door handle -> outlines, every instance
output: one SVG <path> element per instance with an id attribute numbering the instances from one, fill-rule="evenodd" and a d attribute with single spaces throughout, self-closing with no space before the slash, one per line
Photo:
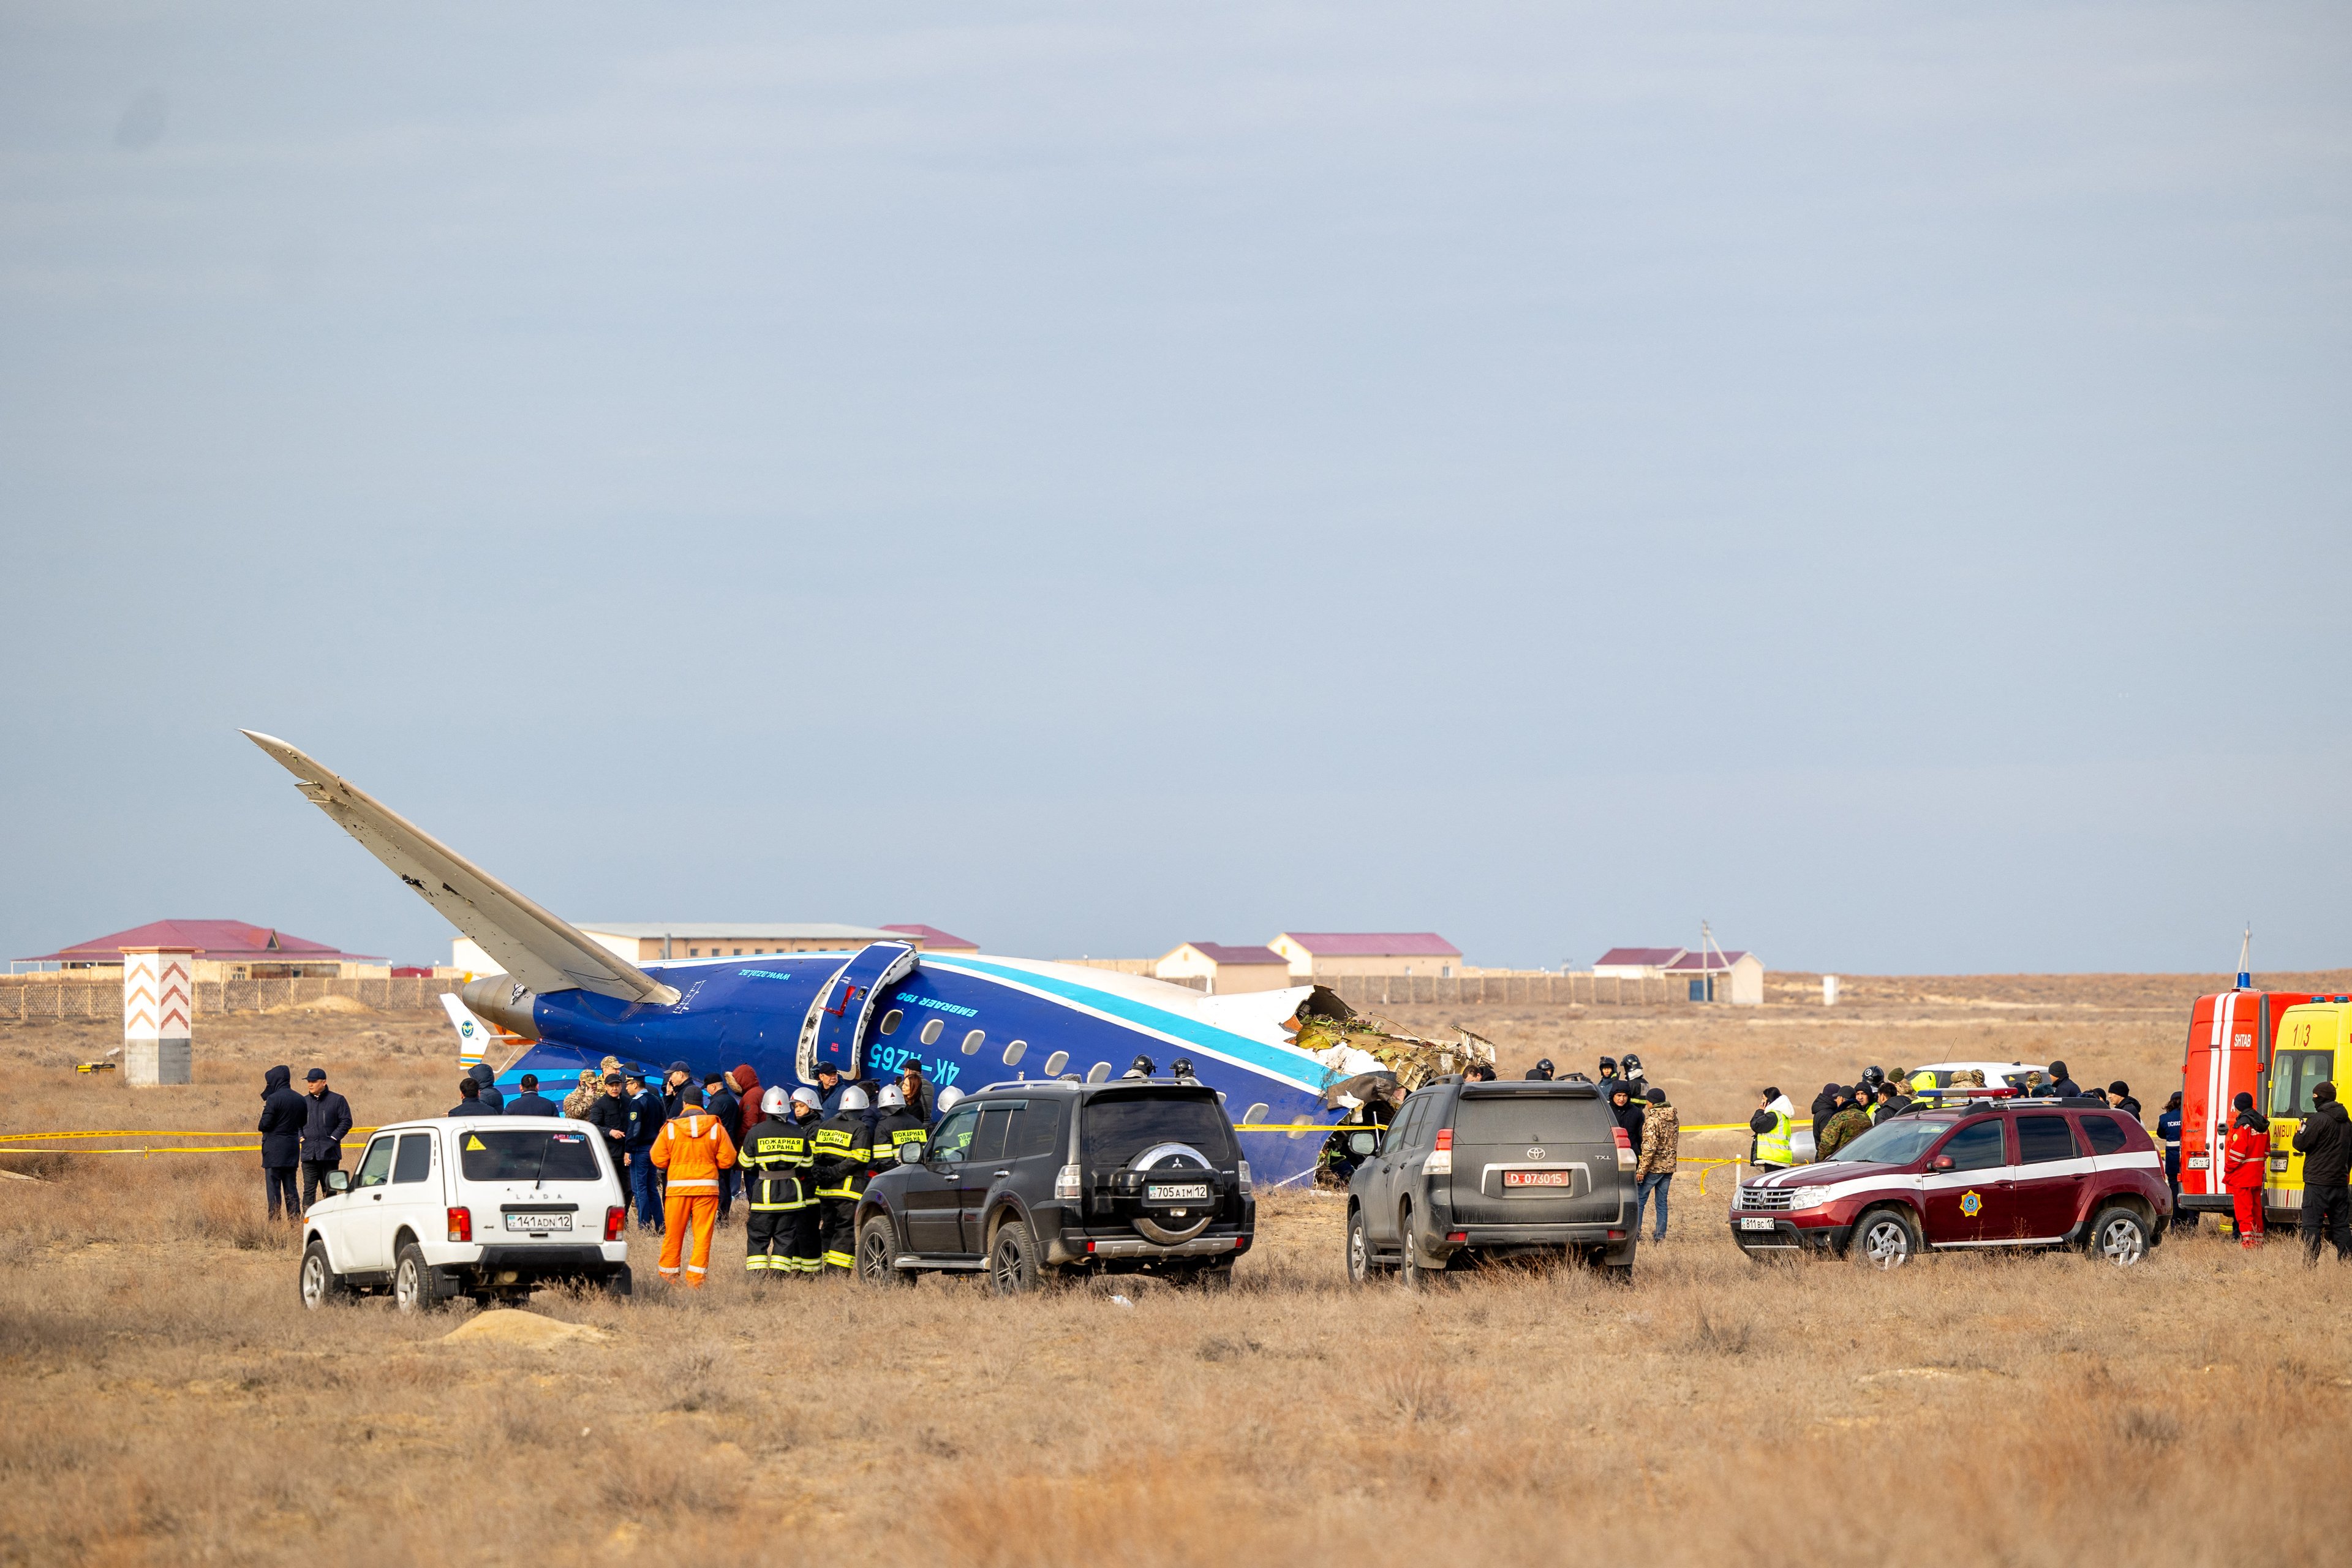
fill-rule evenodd
<path id="1" fill-rule="evenodd" d="M 1011 1173 L 1009 1170 L 998 1170 L 993 1173 L 993 1176 L 999 1178 L 1009 1176 Z"/>
<path id="2" fill-rule="evenodd" d="M 382 1197 L 382 1194 L 371 1194 L 372 1201 L 381 1202 Z"/>

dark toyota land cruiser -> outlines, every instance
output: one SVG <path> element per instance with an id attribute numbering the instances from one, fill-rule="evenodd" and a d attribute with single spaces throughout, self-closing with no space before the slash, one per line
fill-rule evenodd
<path id="1" fill-rule="evenodd" d="M 1155 1274 L 1176 1282 L 1228 1283 L 1234 1259 L 1251 1246 L 1255 1218 L 1249 1169 L 1216 1094 L 1207 1088 L 1162 1080 L 1124 1079 L 1095 1085 L 1055 1080 L 994 1084 L 957 1104 L 933 1129 L 921 1160 L 887 1169 L 868 1184 L 857 1211 L 856 1273 L 867 1284 L 909 1283 L 923 1271 L 985 1272 L 997 1294 L 1029 1289 L 1045 1271 Z"/>
<path id="2" fill-rule="evenodd" d="M 1407 1285 L 1458 1258 L 1562 1254 L 1604 1268 L 1615 1278 L 1630 1278 L 1634 1254 L 1635 1153 L 1593 1084 L 1554 1081 L 1472 1082 L 1447 1076 L 1413 1093 L 1349 1181 L 1346 1246 L 1349 1278 L 1360 1285 L 1377 1268 L 1395 1268 Z"/>

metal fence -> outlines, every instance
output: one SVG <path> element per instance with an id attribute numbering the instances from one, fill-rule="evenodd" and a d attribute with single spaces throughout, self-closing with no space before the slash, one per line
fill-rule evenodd
<path id="1" fill-rule="evenodd" d="M 462 988 L 463 981 L 454 977 L 254 980 L 194 982 L 192 988 L 195 1013 L 201 1016 L 256 1012 L 331 996 L 346 996 L 378 1010 L 419 1010 L 436 1007 L 438 995 Z M 119 978 L 98 982 L 0 979 L 0 1021 L 79 1019 L 121 1021 L 122 1013 L 122 984 Z"/>

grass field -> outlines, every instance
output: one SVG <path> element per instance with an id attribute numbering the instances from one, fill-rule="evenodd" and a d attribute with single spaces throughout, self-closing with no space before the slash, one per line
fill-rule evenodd
<path id="1" fill-rule="evenodd" d="M 2208 1233 L 2174 1238 L 2129 1273 L 2069 1256 L 1937 1258 L 1890 1278 L 1836 1264 L 1756 1266 L 1727 1241 L 1720 1184 L 1679 1194 L 1673 1236 L 1643 1249 L 1630 1289 L 1570 1269 L 1481 1274 L 1416 1295 L 1344 1284 L 1336 1198 L 1271 1194 L 1231 1295 L 1205 1298 L 1126 1283 L 999 1302 L 963 1280 L 887 1293 L 802 1281 L 758 1293 L 735 1271 L 740 1232 L 722 1232 L 708 1291 L 667 1296 L 650 1284 L 629 1304 L 542 1295 L 530 1311 L 402 1319 L 378 1301 L 312 1314 L 296 1302 L 292 1242 L 265 1223 L 251 1155 L 7 1159 L 39 1182 L 0 1180 L 1 1558 L 12 1563 L 352 1563 L 875 1560 L 955 1565 L 1647 1562 L 2339 1563 L 2345 1531 L 2327 1477 L 2352 1428 L 2352 1268 L 2306 1270 L 2288 1246 L 2250 1255 Z M 1759 1009 L 1397 1009 L 1405 1024 L 1467 1023 L 1504 1043 L 1507 1068 L 1637 1049 L 1690 1121 L 1732 1118 L 1764 1080 L 1806 1092 L 1865 1063 L 2063 1055 L 2084 1081 L 2126 1077 L 2153 1111 L 2174 1079 L 2193 976 L 1853 980 L 1835 1014 L 1790 999 Z M 250 1128 L 264 1066 L 326 1064 L 363 1124 L 444 1109 L 455 1094 L 450 1037 L 437 1018 L 337 1013 L 200 1021 L 195 1088 L 140 1093 L 69 1069 L 115 1042 L 75 1025 L 0 1029 L 6 1131 L 60 1126 Z"/>

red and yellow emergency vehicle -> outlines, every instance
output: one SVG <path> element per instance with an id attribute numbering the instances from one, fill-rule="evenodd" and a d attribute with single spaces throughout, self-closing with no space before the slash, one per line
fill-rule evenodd
<path id="1" fill-rule="evenodd" d="M 2240 989 L 2200 997 L 2193 1009 L 2184 1062 L 2179 1206 L 2185 1211 L 2229 1215 L 2233 1204 L 2222 1185 L 2221 1152 L 2230 1132 L 2235 1095 L 2252 1093 L 2257 1108 L 2270 1119 L 2272 1149 L 2263 1206 L 2272 1226 L 2291 1226 L 2298 1219 L 2303 1194 L 2302 1157 L 2292 1151 L 2292 1138 L 2300 1120 L 2313 1110 L 2312 1088 L 2333 1078 L 2352 1024 L 2352 996 L 2254 990 L 2242 974 Z"/>

